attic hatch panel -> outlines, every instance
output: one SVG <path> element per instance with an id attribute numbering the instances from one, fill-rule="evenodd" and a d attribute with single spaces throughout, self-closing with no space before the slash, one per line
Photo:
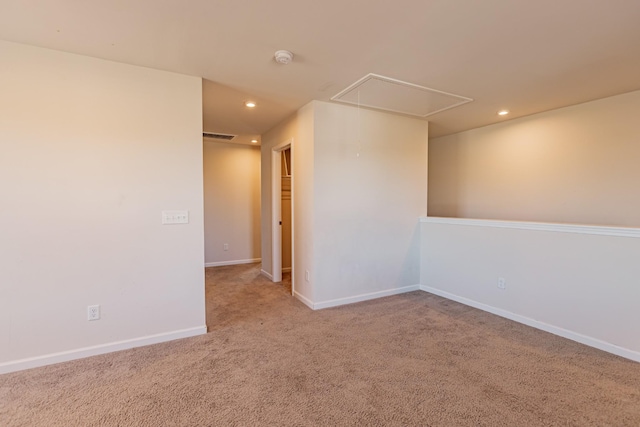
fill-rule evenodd
<path id="1" fill-rule="evenodd" d="M 469 98 L 386 77 L 373 74 L 369 74 L 330 99 L 336 101 L 371 108 L 421 117 L 424 117 L 473 101 Z"/>

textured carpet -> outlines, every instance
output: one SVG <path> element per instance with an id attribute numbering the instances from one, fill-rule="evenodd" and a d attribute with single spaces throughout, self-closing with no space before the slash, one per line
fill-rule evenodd
<path id="1" fill-rule="evenodd" d="M 273 284 L 259 276 L 259 268 L 256 264 L 206 269 L 207 321 L 210 331 L 206 335 L 0 376 L 0 426 L 268 426 L 549 426 L 640 426 L 640 364 L 587 347 L 423 292 L 417 292 L 313 312 L 289 295 L 287 286 Z"/>

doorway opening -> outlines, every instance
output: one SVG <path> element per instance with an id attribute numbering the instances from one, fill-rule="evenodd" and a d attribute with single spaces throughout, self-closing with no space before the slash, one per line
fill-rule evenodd
<path id="1" fill-rule="evenodd" d="M 295 294 L 294 273 L 295 264 L 294 249 L 294 216 L 293 212 L 294 200 L 294 182 L 293 159 L 294 153 L 293 138 L 278 145 L 272 149 L 271 165 L 272 169 L 271 179 L 272 183 L 272 272 L 273 282 L 281 282 L 283 272 L 291 271 L 291 294 Z"/>

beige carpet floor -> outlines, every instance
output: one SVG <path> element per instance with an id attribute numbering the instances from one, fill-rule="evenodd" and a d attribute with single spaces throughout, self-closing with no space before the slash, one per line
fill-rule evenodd
<path id="1" fill-rule="evenodd" d="M 331 309 L 312 311 L 287 294 L 287 286 L 273 284 L 259 276 L 259 268 L 256 264 L 206 269 L 207 322 L 211 331 L 206 335 L 0 376 L 0 426 L 556 426 L 640 426 L 640 364 L 638 364 L 420 291 Z"/>

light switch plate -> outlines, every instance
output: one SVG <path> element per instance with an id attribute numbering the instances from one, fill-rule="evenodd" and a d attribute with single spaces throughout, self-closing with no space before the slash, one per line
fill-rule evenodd
<path id="1" fill-rule="evenodd" d="M 181 211 L 175 210 L 173 211 L 162 211 L 162 224 L 166 225 L 173 224 L 189 224 L 189 211 Z"/>

